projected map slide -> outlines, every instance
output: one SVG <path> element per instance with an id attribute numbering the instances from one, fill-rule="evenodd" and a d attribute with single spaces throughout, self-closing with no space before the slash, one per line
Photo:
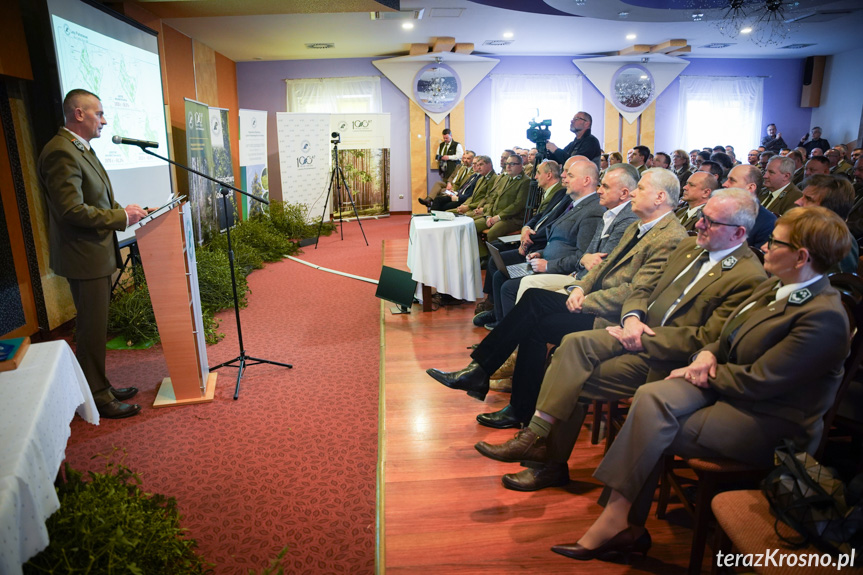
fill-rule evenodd
<path id="1" fill-rule="evenodd" d="M 93 31 L 52 14 L 52 22 L 62 90 L 64 94 L 74 88 L 83 88 L 96 94 L 101 98 L 108 124 L 103 130 L 100 138 L 90 142 L 105 167 L 110 171 L 165 165 L 162 161 L 145 154 L 136 146 L 115 145 L 110 142 L 114 135 L 159 142 L 159 154 L 167 155 L 166 134 L 161 86 L 161 74 L 158 54 L 138 48 Z"/>

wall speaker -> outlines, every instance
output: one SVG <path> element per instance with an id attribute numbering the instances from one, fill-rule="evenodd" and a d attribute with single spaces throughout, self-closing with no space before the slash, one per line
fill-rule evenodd
<path id="1" fill-rule="evenodd" d="M 805 59 L 801 97 L 801 107 L 820 107 L 821 93 L 826 62 L 826 56 L 812 56 Z"/>
<path id="2" fill-rule="evenodd" d="M 409 313 L 414 300 L 414 295 L 417 288 L 417 282 L 413 280 L 410 273 L 408 272 L 385 266 L 382 266 L 381 274 L 376 292 L 375 297 L 398 304 L 399 308 L 391 308 L 391 313 Z"/>

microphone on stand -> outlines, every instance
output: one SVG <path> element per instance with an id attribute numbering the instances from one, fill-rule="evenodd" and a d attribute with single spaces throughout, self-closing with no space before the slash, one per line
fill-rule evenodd
<path id="1" fill-rule="evenodd" d="M 133 145 L 138 146 L 142 148 L 158 148 L 159 146 L 158 142 L 141 140 L 123 137 L 116 135 L 112 139 L 112 143 L 119 145 Z"/>

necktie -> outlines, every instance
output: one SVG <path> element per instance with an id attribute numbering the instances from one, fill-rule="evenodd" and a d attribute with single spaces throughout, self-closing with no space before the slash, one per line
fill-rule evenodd
<path id="1" fill-rule="evenodd" d="M 654 311 L 661 316 L 661 321 L 660 325 L 665 325 L 668 317 L 674 310 L 683 297 L 686 289 L 696 278 L 704 265 L 709 259 L 709 253 L 704 249 L 695 261 L 669 285 L 649 307 L 649 311 Z"/>
<path id="2" fill-rule="evenodd" d="M 732 342 L 741 327 L 749 318 L 754 313 L 762 309 L 775 299 L 778 284 L 776 284 L 773 289 L 765 293 L 748 308 L 743 311 L 726 324 L 720 335 L 720 347 L 717 354 L 717 359 L 720 364 L 727 363 Z"/>
<path id="3" fill-rule="evenodd" d="M 614 261 L 610 261 L 606 260 L 606 263 L 593 284 L 594 288 L 591 289 L 602 289 L 602 281 L 612 267 L 624 256 L 631 251 L 641 238 L 640 239 L 639 235 L 637 230 L 633 236 L 618 253 Z"/>

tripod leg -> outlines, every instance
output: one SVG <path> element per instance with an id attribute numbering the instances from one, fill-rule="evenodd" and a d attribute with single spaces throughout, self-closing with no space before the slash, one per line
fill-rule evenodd
<path id="1" fill-rule="evenodd" d="M 354 213 L 360 228 L 365 242 L 367 246 L 369 245 L 363 229 L 361 221 L 354 201 L 353 195 L 345 180 L 342 172 L 339 166 L 339 175 L 344 183 L 347 194 L 351 204 L 353 208 Z"/>
<path id="2" fill-rule="evenodd" d="M 335 174 L 335 167 L 331 173 L 329 182 L 327 186 L 327 194 L 326 194 L 324 206 L 320 222 L 315 244 L 315 249 L 317 249 L 320 236 L 321 235 L 324 218 L 326 214 L 327 206 L 329 201 L 329 197 L 332 192 L 332 186 L 333 178 Z"/>
<path id="3" fill-rule="evenodd" d="M 247 356 L 246 355 L 246 359 L 257 362 L 259 364 L 268 364 L 280 366 L 288 368 L 293 368 L 292 364 L 290 364 L 279 362 Z"/>
<path id="4" fill-rule="evenodd" d="M 244 373 L 246 356 L 242 355 L 238 358 L 239 360 L 237 379 L 235 390 L 235 393 L 233 397 L 234 400 L 237 400 L 239 396 L 240 384 Z"/>

